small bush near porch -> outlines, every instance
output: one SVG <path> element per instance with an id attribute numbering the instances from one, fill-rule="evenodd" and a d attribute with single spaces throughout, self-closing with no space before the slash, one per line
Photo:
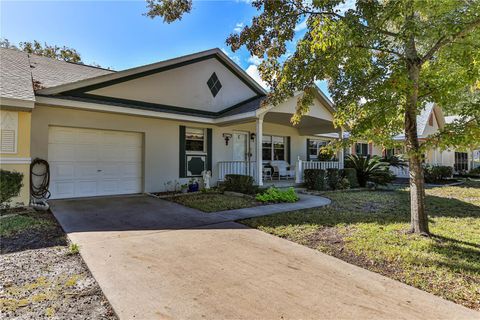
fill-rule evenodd
<path id="1" fill-rule="evenodd" d="M 433 237 L 428 238 L 407 233 L 410 221 L 409 208 L 409 196 L 407 188 L 390 191 L 325 192 L 324 195 L 332 199 L 332 205 L 327 207 L 297 211 L 241 221 L 245 224 L 318 250 L 346 261 L 437 295 L 476 310 L 480 309 L 480 181 L 468 181 L 462 186 L 448 186 L 428 188 L 426 202 Z"/>
<path id="2" fill-rule="evenodd" d="M 178 196 L 174 196 L 166 199 L 204 212 L 214 212 L 245 208 L 261 205 L 261 203 L 255 200 L 254 196 L 237 196 L 213 192 L 208 192 L 204 193 L 199 193 L 188 195 Z"/>

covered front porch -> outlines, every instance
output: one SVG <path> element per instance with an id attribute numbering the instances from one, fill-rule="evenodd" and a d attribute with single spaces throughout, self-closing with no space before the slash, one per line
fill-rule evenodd
<path id="1" fill-rule="evenodd" d="M 214 171 L 216 171 L 218 181 L 224 181 L 227 174 L 238 174 L 249 175 L 254 178 L 257 185 L 293 186 L 303 183 L 305 169 L 316 169 L 343 168 L 343 150 L 339 152 L 329 159 L 318 159 L 318 151 L 329 142 L 329 139 L 319 136 L 328 133 L 340 133 L 342 129 L 333 127 L 333 118 L 331 106 L 326 98 L 316 100 L 309 113 L 303 116 L 299 124 L 293 125 L 290 120 L 295 111 L 296 101 L 295 97 L 288 101 L 275 107 L 265 107 L 258 110 L 257 114 L 246 122 L 235 124 L 230 124 L 221 132 L 227 143 L 232 143 L 231 159 L 227 153 L 221 160 L 216 162 Z"/>

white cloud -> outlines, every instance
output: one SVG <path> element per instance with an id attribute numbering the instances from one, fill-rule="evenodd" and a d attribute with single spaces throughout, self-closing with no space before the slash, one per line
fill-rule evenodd
<path id="1" fill-rule="evenodd" d="M 259 73 L 258 68 L 256 65 L 252 64 L 251 66 L 250 64 L 246 70 L 246 73 L 251 77 L 259 84 L 263 87 L 263 88 L 268 90 L 268 86 L 267 83 L 262 80 Z"/>
<path id="2" fill-rule="evenodd" d="M 248 62 L 254 65 L 258 66 L 262 61 L 262 59 L 256 56 L 251 56 L 248 58 Z"/>
<path id="3" fill-rule="evenodd" d="M 239 33 L 241 32 L 244 26 L 244 23 L 242 22 L 238 23 L 236 23 L 236 25 L 234 29 L 233 30 L 234 32 Z"/>
<path id="4" fill-rule="evenodd" d="M 231 59 L 237 64 L 240 64 L 240 58 L 237 56 L 228 52 L 225 48 L 221 48 L 221 51 Z"/>
<path id="5" fill-rule="evenodd" d="M 296 25 L 294 29 L 295 32 L 299 32 L 305 30 L 307 27 L 307 19 L 304 20 L 304 21 Z"/>

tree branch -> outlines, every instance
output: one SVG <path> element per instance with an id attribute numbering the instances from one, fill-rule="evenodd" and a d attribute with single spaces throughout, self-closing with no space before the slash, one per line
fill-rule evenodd
<path id="1" fill-rule="evenodd" d="M 373 50 L 381 52 L 389 53 L 395 55 L 400 58 L 403 59 L 404 59 L 404 56 L 400 53 L 396 51 L 382 48 L 366 46 L 362 45 L 357 45 L 353 46 L 356 48 L 360 48 Z"/>
<path id="2" fill-rule="evenodd" d="M 461 37 L 463 37 L 470 31 L 474 29 L 479 26 L 480 26 L 480 19 L 478 19 L 469 24 L 465 27 L 465 28 L 458 32 L 452 35 L 448 36 L 444 36 L 440 37 L 430 50 L 420 59 L 421 63 L 422 64 L 433 57 L 433 56 L 439 49 Z"/>
<path id="3" fill-rule="evenodd" d="M 345 17 L 335 12 L 327 11 L 316 11 L 302 10 L 300 14 L 301 15 L 318 15 L 333 16 L 341 20 L 346 18 Z M 384 35 L 396 38 L 400 35 L 399 34 L 386 30 L 375 28 L 373 28 L 367 25 L 357 22 L 358 25 L 363 28 L 369 30 L 378 32 Z"/>

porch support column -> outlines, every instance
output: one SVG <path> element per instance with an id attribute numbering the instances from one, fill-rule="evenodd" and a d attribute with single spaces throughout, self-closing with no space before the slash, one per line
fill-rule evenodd
<path id="1" fill-rule="evenodd" d="M 262 153 L 263 121 L 263 115 L 260 115 L 256 120 L 256 181 L 258 186 L 263 186 L 263 174 Z"/>
<path id="2" fill-rule="evenodd" d="M 339 157 L 339 169 L 343 169 L 344 167 L 344 149 L 343 144 L 340 150 Z M 343 128 L 341 128 L 340 133 L 340 140 L 341 144 L 343 142 L 343 138 L 344 134 Z"/>

